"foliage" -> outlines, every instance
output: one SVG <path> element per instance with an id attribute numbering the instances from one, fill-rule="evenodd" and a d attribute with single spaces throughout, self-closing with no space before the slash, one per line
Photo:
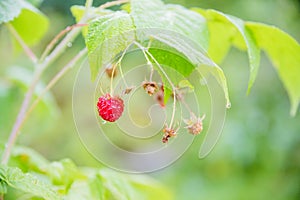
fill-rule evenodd
<path id="1" fill-rule="evenodd" d="M 300 100 L 299 80 L 300 46 L 298 42 L 286 33 L 275 27 L 259 23 L 249 22 L 214 10 L 194 8 L 190 10 L 180 5 L 165 4 L 159 0 L 133 0 L 128 4 L 117 11 L 89 7 L 90 16 L 86 16 L 86 8 L 81 6 L 73 6 L 71 10 L 77 22 L 83 21 L 88 23 L 88 28 L 83 28 L 83 34 L 88 51 L 89 61 L 92 80 L 95 80 L 103 66 L 116 58 L 133 46 L 139 47 L 141 51 L 147 51 L 146 56 L 163 78 L 163 82 L 168 88 L 172 88 L 170 81 L 175 85 L 187 86 L 191 89 L 195 87 L 181 77 L 187 77 L 194 71 L 207 67 L 208 71 L 217 79 L 223 90 L 229 106 L 229 95 L 226 78 L 220 65 L 229 51 L 231 46 L 247 51 L 249 60 L 250 74 L 248 89 L 248 94 L 256 79 L 260 63 L 261 51 L 264 51 L 272 62 L 290 98 L 292 115 L 296 114 Z M 169 189 L 147 176 L 126 175 L 102 168 L 78 168 L 70 158 L 55 162 L 50 162 L 32 149 L 16 147 L 12 150 L 9 165 L 0 165 L 0 193 L 11 199 L 21 198 L 29 194 L 32 198 L 39 197 L 46 199 L 174 199 Z M 14 37 L 14 43 L 23 41 L 25 45 L 31 46 L 41 41 L 48 28 L 48 18 L 31 4 L 23 0 L 1 0 L 0 5 L 0 24 L 6 25 Z M 15 85 L 26 90 L 30 89 L 32 76 L 25 68 L 13 67 L 7 72 L 9 81 Z M 42 99 L 42 103 L 52 111 L 57 108 L 49 92 L 47 97 Z M 39 97 L 46 86 L 38 82 L 33 97 Z M 164 65 L 171 66 L 180 76 L 170 73 Z M 34 68 L 39 70 L 42 65 L 41 61 Z M 166 78 L 163 71 L 167 72 L 170 80 Z M 40 1 L 33 1 L 38 5 Z M 164 101 L 168 100 L 167 94 Z"/>
<path id="2" fill-rule="evenodd" d="M 171 199 L 171 195 L 167 188 L 156 181 L 146 176 L 126 175 L 108 169 L 86 168 L 79 168 L 69 159 L 64 159 L 60 161 L 51 163 L 44 158 L 32 149 L 21 147 L 17 147 L 14 151 L 11 161 L 11 165 L 20 166 L 23 171 L 16 167 L 0 166 L 0 181 L 1 185 L 0 190 L 2 194 L 7 192 L 7 189 L 12 190 L 12 189 L 22 191 L 21 196 L 26 194 L 51 200 L 60 199 L 72 199 L 80 197 L 84 199 L 152 199 L 162 197 L 165 199 Z M 12 194 L 8 194 L 8 197 L 12 199 L 17 197 Z"/>

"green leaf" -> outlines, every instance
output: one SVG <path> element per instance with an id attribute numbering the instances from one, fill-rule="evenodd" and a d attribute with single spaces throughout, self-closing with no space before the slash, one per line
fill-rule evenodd
<path id="1" fill-rule="evenodd" d="M 64 159 L 59 162 L 52 162 L 48 168 L 47 171 L 47 173 L 50 178 L 55 185 L 61 185 L 65 186 L 66 190 L 68 190 L 71 184 L 77 179 L 85 179 L 85 176 L 81 173 L 73 162 L 69 159 Z"/>
<path id="2" fill-rule="evenodd" d="M 250 69 L 250 75 L 248 87 L 248 94 L 256 78 L 258 70 L 260 63 L 260 50 L 250 30 L 245 26 L 245 22 L 242 20 L 233 16 L 227 15 L 223 13 L 214 10 L 210 10 L 192 9 L 202 14 L 207 18 L 210 30 L 210 45 L 209 52 L 211 57 L 216 58 L 216 61 L 220 62 L 228 52 L 230 45 L 234 41 L 237 46 L 241 48 L 246 45 L 248 53 Z"/>
<path id="3" fill-rule="evenodd" d="M 222 88 L 224 92 L 225 98 L 226 98 L 228 107 L 230 107 L 230 103 L 227 84 L 226 78 L 221 68 L 210 59 L 202 49 L 202 48 L 197 45 L 193 42 L 185 38 L 180 37 L 180 35 L 174 34 L 171 36 L 166 33 L 162 32 L 152 37 L 157 40 L 169 46 L 169 47 L 174 49 L 182 54 L 187 58 L 189 62 L 198 68 L 206 68 L 205 70 L 211 73 L 216 79 Z M 185 70 L 183 66 L 179 67 Z M 198 71 L 201 70 L 202 69 L 198 69 Z M 171 57 L 168 59 L 172 59 Z M 185 76 L 188 75 L 187 73 Z"/>
<path id="4" fill-rule="evenodd" d="M 100 17 L 91 22 L 89 26 L 88 33 L 86 37 L 86 43 L 88 50 L 89 61 L 91 72 L 92 81 L 94 80 L 98 74 L 100 68 L 104 65 L 110 62 L 120 53 L 134 41 L 135 37 L 134 31 L 134 26 L 131 18 L 129 14 L 119 11 L 114 13 Z"/>
<path id="5" fill-rule="evenodd" d="M 46 32 L 48 28 L 49 23 L 47 17 L 37 9 L 29 3 L 25 1 L 20 1 L 20 5 L 22 5 L 22 10 L 20 15 L 12 21 L 10 22 L 11 24 L 21 37 L 27 45 L 33 45 L 40 41 L 40 40 L 44 35 Z"/>
<path id="6" fill-rule="evenodd" d="M 79 22 L 82 18 L 84 14 L 86 8 L 84 7 L 86 6 L 75 5 L 70 8 L 72 14 L 75 18 L 76 22 Z M 90 8 L 89 9 L 89 18 L 92 19 L 96 17 L 99 17 L 104 15 L 113 13 L 113 11 L 108 9 L 103 9 L 99 10 L 98 8 L 92 7 Z"/>
<path id="7" fill-rule="evenodd" d="M 300 77 L 299 79 L 300 71 L 300 47 L 299 43 L 285 32 L 273 26 L 269 26 L 264 24 L 250 22 L 246 22 L 246 26 L 252 33 L 260 48 L 265 51 L 268 56 L 272 62 L 277 71 L 280 78 L 289 96 L 291 104 L 291 115 L 295 115 L 300 101 Z"/>
<path id="8" fill-rule="evenodd" d="M 167 200 L 172 198 L 170 191 L 159 183 L 150 178 L 143 175 L 129 175 L 118 173 L 114 171 L 106 169 L 104 169 L 99 172 L 100 177 L 99 177 L 103 185 L 104 189 L 104 199 L 116 199 L 121 200 L 126 199 L 124 200 L 131 199 L 142 199 L 147 200 L 158 199 L 162 199 Z"/>
<path id="9" fill-rule="evenodd" d="M 64 199 L 69 200 L 79 199 L 94 200 L 99 200 L 103 199 L 98 196 L 93 195 L 92 191 L 91 193 L 90 185 L 87 181 L 77 180 L 71 185 L 71 186 L 69 190 L 68 189 L 68 193 L 65 197 L 64 195 Z M 98 188 L 99 191 L 102 188 Z"/>
<path id="10" fill-rule="evenodd" d="M 179 53 L 174 50 L 170 50 L 170 48 L 163 44 L 162 43 L 161 47 L 152 47 L 148 50 L 151 54 L 160 65 L 160 66 L 164 71 L 163 73 L 161 70 L 155 63 L 151 58 L 150 60 L 152 61 L 153 65 L 160 75 L 164 84 L 165 95 L 164 96 L 164 102 L 166 103 L 172 93 L 172 87 L 168 80 L 170 80 L 175 87 L 178 87 L 179 83 L 183 80 L 185 80 L 185 77 L 189 76 L 195 68 L 195 66 L 183 55 Z"/>
<path id="11" fill-rule="evenodd" d="M 19 146 L 13 148 L 9 164 L 15 166 L 19 167 L 22 171 L 27 172 L 32 171 L 40 173 L 45 173 L 45 171 L 48 165 L 49 165 L 49 161 L 47 160 L 37 152 L 32 149 L 25 147 L 19 147 Z"/>
<path id="12" fill-rule="evenodd" d="M 23 173 L 20 169 L 12 167 L 9 167 L 1 165 L 0 168 L 0 179 L 4 182 L 9 186 L 18 190 L 35 195 L 35 196 L 42 197 L 47 200 L 57 200 L 61 199 L 51 186 L 43 182 L 32 175 L 28 173 Z"/>
<path id="13" fill-rule="evenodd" d="M 97 17 L 98 17 L 105 15 L 110 14 L 114 11 L 106 9 L 102 9 L 100 10 L 94 7 L 90 7 L 92 8 L 89 8 L 89 19 L 91 20 Z M 84 6 L 75 5 L 70 8 L 72 14 L 75 18 L 75 21 L 78 22 L 81 20 L 85 12 L 85 6 Z M 88 32 L 88 27 L 83 27 L 82 33 L 85 38 Z"/>
<path id="14" fill-rule="evenodd" d="M 0 3 L 0 24 L 5 23 L 6 23 L 12 20 L 20 14 L 22 9 L 22 5 L 21 5 L 19 0 L 1 0 Z"/>
<path id="15" fill-rule="evenodd" d="M 180 89 L 181 88 L 188 88 L 189 90 L 189 92 L 193 92 L 194 90 L 194 86 L 187 80 L 184 80 L 180 81 L 178 85 Z"/>
<path id="16" fill-rule="evenodd" d="M 2 194 L 6 194 L 7 192 L 7 185 L 4 181 L 0 180 L 0 196 Z"/>
<path id="17" fill-rule="evenodd" d="M 163 4 L 163 2 L 159 0 L 132 0 L 131 3 L 131 13 L 130 13 L 134 20 L 135 25 L 137 30 L 137 36 L 138 40 L 143 41 L 149 39 L 149 35 L 153 35 L 154 34 L 152 29 L 157 29 L 159 33 L 161 30 L 167 30 L 179 34 L 188 38 L 198 44 L 203 50 L 207 50 L 208 46 L 208 30 L 205 18 L 200 15 L 185 8 L 179 5 Z"/>

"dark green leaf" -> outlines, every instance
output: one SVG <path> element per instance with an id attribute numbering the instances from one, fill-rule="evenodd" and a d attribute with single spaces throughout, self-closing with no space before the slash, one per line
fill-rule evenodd
<path id="1" fill-rule="evenodd" d="M 0 196 L 2 194 L 6 194 L 7 192 L 7 184 L 3 181 L 2 181 L 0 177 Z"/>
<path id="2" fill-rule="evenodd" d="M 92 80 L 94 80 L 98 74 L 100 68 L 109 62 L 130 45 L 134 41 L 135 37 L 134 31 L 134 26 L 131 18 L 129 14 L 119 11 L 114 13 L 100 17 L 91 22 L 89 26 L 88 33 L 86 37 L 86 42 L 88 50 L 91 73 Z"/>
<path id="3" fill-rule="evenodd" d="M 188 38 L 183 38 L 179 35 L 174 33 L 171 37 L 168 33 L 162 32 L 151 37 L 169 46 L 168 51 L 170 51 L 169 48 L 174 49 L 188 59 L 188 60 L 193 66 L 197 66 L 199 68 L 204 68 L 208 67 L 208 72 L 210 72 L 216 79 L 221 86 L 224 92 L 228 107 L 229 107 L 230 103 L 229 98 L 226 78 L 221 68 L 210 59 L 202 49 L 202 48 L 197 45 L 193 42 L 187 39 Z M 184 68 L 180 70 L 186 70 Z M 185 74 L 186 77 L 189 74 Z M 172 59 L 171 57 L 168 59 Z M 189 69 L 189 67 L 186 68 Z"/>

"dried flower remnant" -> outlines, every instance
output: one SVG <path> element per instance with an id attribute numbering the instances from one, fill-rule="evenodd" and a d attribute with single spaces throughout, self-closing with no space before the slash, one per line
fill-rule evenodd
<path id="1" fill-rule="evenodd" d="M 151 96 L 155 93 L 157 92 L 158 88 L 157 83 L 153 81 L 143 81 L 142 85 L 145 91 Z"/>
<path id="2" fill-rule="evenodd" d="M 191 114 L 191 115 L 190 119 L 185 119 L 184 122 L 185 122 L 187 126 L 184 128 L 187 128 L 188 132 L 194 135 L 197 135 L 201 133 L 203 129 L 203 121 L 205 117 L 205 115 L 204 115 L 201 117 L 196 117 L 196 115 L 195 114 Z"/>
<path id="3" fill-rule="evenodd" d="M 165 129 L 164 127 L 163 132 L 164 134 L 162 140 L 163 143 L 166 143 L 170 140 L 168 139 L 177 135 L 177 132 L 179 128 L 175 130 L 174 128 L 171 128 L 167 126 L 169 125 L 165 125 Z"/>

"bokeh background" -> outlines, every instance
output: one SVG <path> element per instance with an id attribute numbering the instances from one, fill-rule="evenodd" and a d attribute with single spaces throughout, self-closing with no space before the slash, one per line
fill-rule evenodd
<path id="1" fill-rule="evenodd" d="M 232 105 L 228 112 L 222 136 L 212 153 L 204 159 L 198 160 L 198 153 L 201 140 L 201 136 L 197 137 L 190 149 L 175 163 L 166 168 L 148 175 L 153 177 L 169 187 L 174 194 L 174 198 L 179 200 L 188 199 L 271 199 L 277 200 L 294 199 L 300 199 L 300 111 L 295 117 L 291 117 L 289 113 L 290 106 L 287 94 L 269 60 L 263 55 L 257 79 L 250 94 L 246 95 L 248 75 L 248 61 L 247 54 L 236 49 L 232 48 L 227 57 L 221 65 L 227 77 Z M 73 119 L 71 102 L 73 85 L 78 67 L 71 71 L 53 88 L 52 93 L 38 107 L 25 126 L 19 139 L 18 143 L 32 147 L 50 160 L 59 160 L 65 157 L 71 158 L 80 166 L 89 166 L 102 167 L 84 148 L 77 135 Z M 251 21 L 256 21 L 278 26 L 300 41 L 300 1 L 292 0 L 168 0 L 164 2 L 180 4 L 190 7 L 212 8 Z M 0 73 L 0 139 L 3 147 L 15 119 L 26 89 L 25 82 L 30 80 L 32 67 L 25 55 L 14 51 L 6 37 L 7 32 L 0 28 L 0 58 L 1 62 Z M 40 52 L 51 39 L 61 30 L 75 22 L 68 8 L 75 4 L 85 4 L 82 0 L 46 0 L 40 4 L 40 9 L 50 18 L 50 28 L 46 36 L 40 44 L 34 47 L 34 51 Z M 66 60 L 76 54 L 84 44 L 83 39 L 79 38 L 72 45 L 64 55 L 48 69 L 43 79 L 46 83 L 62 67 Z M 96 6 L 106 1 L 95 1 Z M 23 77 L 14 77 L 20 73 Z"/>

